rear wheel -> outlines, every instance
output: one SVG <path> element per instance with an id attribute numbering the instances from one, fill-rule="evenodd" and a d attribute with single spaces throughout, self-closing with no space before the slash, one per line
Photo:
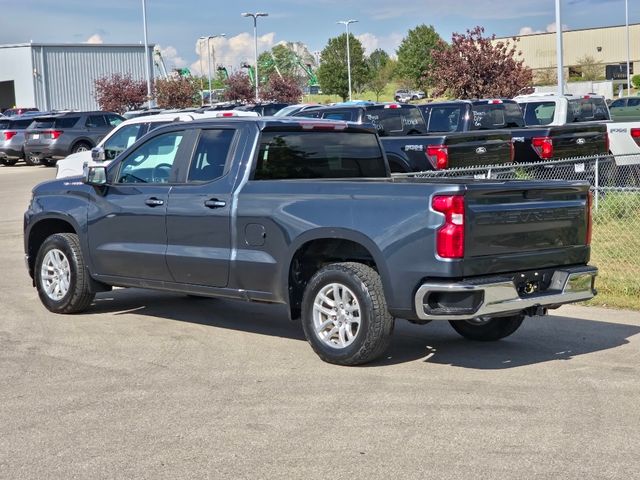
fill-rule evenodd
<path id="1" fill-rule="evenodd" d="M 449 322 L 457 333 L 468 339 L 478 341 L 495 341 L 506 337 L 514 333 L 521 325 L 524 319 L 524 315 L 516 315 L 507 317 L 483 318 L 468 320 L 458 320 Z"/>
<path id="2" fill-rule="evenodd" d="M 14 166 L 18 161 L 19 160 L 13 159 L 4 159 L 3 162 L 5 165 L 10 166 Z"/>
<path id="3" fill-rule="evenodd" d="M 89 278 L 77 235 L 70 233 L 60 233 L 52 235 L 45 240 L 37 254 L 34 271 L 35 281 L 39 296 L 42 302 L 47 309 L 55 313 L 76 313 L 87 309 L 95 296 L 90 289 Z"/>
<path id="4" fill-rule="evenodd" d="M 302 305 L 302 323 L 306 338 L 316 353 L 326 362 L 342 365 L 356 365 L 369 362 L 381 356 L 389 345 L 391 334 L 393 330 L 394 320 L 388 311 L 380 277 L 377 272 L 370 267 L 360 263 L 347 262 L 327 265 L 318 271 L 312 278 L 305 289 Z"/>
<path id="5" fill-rule="evenodd" d="M 71 153 L 75 153 L 79 152 L 88 151 L 92 148 L 90 144 L 86 142 L 78 142 L 78 143 L 74 145 L 71 151 Z"/>
<path id="6" fill-rule="evenodd" d="M 42 164 L 42 162 L 41 158 L 34 156 L 30 155 L 26 155 L 25 159 L 25 163 L 30 166 L 38 166 Z"/>

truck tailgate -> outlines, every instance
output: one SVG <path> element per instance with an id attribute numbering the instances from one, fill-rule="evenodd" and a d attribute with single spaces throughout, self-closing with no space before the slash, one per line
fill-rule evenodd
<path id="1" fill-rule="evenodd" d="M 603 124 L 586 124 L 585 123 L 550 127 L 549 135 L 552 139 L 553 145 L 553 158 L 565 158 L 585 156 L 604 155 L 608 154 L 607 126 Z"/>
<path id="2" fill-rule="evenodd" d="M 448 168 L 456 168 L 472 166 L 499 165 L 507 164 L 512 161 L 511 142 L 511 135 L 509 131 L 472 131 L 474 132 L 457 133 L 453 135 L 445 135 L 445 144 L 448 149 L 449 161 Z"/>
<path id="3" fill-rule="evenodd" d="M 502 188 L 497 184 L 469 184 L 465 194 L 466 222 L 465 260 L 483 257 L 493 257 L 491 264 L 506 256 L 524 256 L 533 253 L 547 257 L 545 262 L 560 266 L 577 263 L 578 257 L 588 256 L 588 248 L 586 244 L 588 221 L 587 201 L 589 188 L 587 184 L 579 183 L 556 185 L 554 181 L 543 184 L 532 182 L 506 182 Z"/>

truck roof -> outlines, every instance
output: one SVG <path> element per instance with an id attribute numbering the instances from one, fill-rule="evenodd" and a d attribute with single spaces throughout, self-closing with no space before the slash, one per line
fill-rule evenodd
<path id="1" fill-rule="evenodd" d="M 229 125 L 236 124 L 255 124 L 259 130 L 287 130 L 302 131 L 325 130 L 344 131 L 368 133 L 376 133 L 376 129 L 368 124 L 362 124 L 338 120 L 308 118 L 300 117 L 298 120 L 291 117 L 225 117 L 223 118 L 208 118 L 196 119 L 188 124 L 193 127 L 218 125 L 225 124 Z"/>

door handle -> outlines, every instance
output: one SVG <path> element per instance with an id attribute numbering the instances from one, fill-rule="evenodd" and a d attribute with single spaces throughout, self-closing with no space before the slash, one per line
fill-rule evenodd
<path id="1" fill-rule="evenodd" d="M 205 200 L 204 205 L 207 207 L 212 209 L 221 208 L 226 206 L 226 202 L 215 199 L 210 199 L 206 201 Z"/>
<path id="2" fill-rule="evenodd" d="M 151 207 L 161 206 L 164 204 L 164 200 L 159 199 L 154 197 L 152 197 L 145 200 L 145 204 Z"/>

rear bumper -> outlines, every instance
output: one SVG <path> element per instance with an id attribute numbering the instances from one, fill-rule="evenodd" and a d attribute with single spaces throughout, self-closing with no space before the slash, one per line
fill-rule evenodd
<path id="1" fill-rule="evenodd" d="M 598 272 L 596 267 L 584 266 L 558 269 L 553 275 L 549 286 L 545 291 L 529 295 L 520 295 L 513 282 L 509 280 L 492 279 L 469 282 L 430 282 L 420 285 L 415 295 L 415 310 L 418 318 L 422 320 L 469 320 L 473 318 L 499 316 L 518 313 L 531 309 L 541 308 L 555 308 L 561 305 L 588 300 L 596 296 L 595 281 Z M 450 297 L 458 301 L 458 306 L 444 307 L 435 304 L 429 299 Z"/>
<path id="2" fill-rule="evenodd" d="M 0 147 L 0 159 L 19 160 L 23 158 L 23 154 L 22 147 L 20 146 L 18 147 Z"/>
<path id="3" fill-rule="evenodd" d="M 42 159 L 46 158 L 59 159 L 65 158 L 69 154 L 67 147 L 62 145 L 30 145 L 26 144 L 24 148 L 25 156 L 30 156 L 37 157 Z"/>

